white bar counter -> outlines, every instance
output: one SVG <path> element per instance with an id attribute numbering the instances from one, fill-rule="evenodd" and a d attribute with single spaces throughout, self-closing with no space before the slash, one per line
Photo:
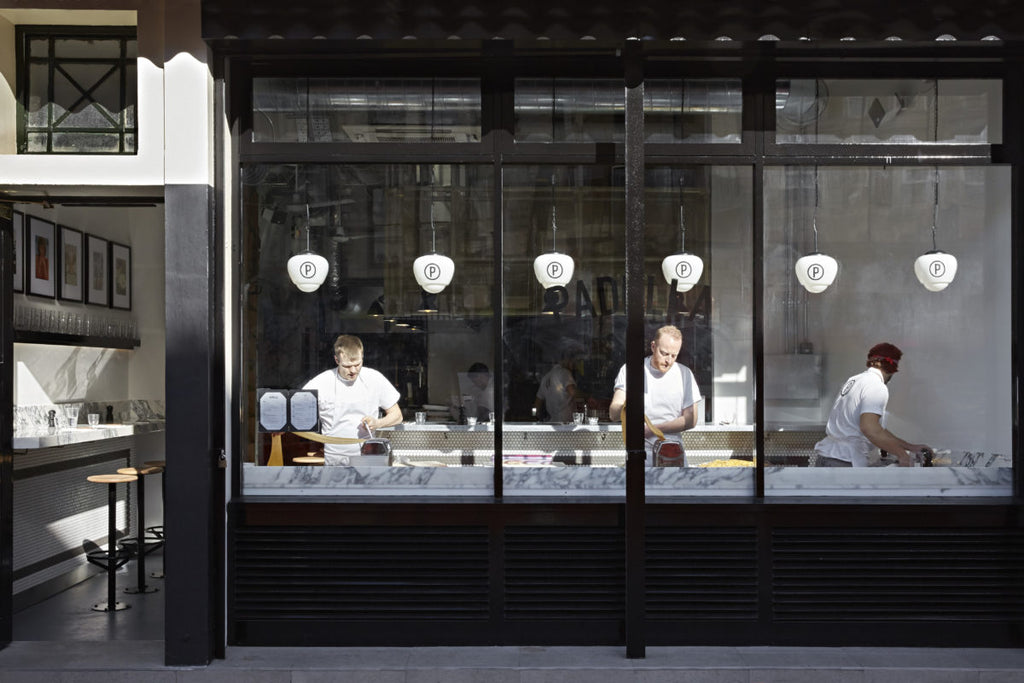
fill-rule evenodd
<path id="1" fill-rule="evenodd" d="M 165 422 L 139 422 L 124 424 L 101 424 L 94 428 L 87 425 L 79 425 L 73 429 L 63 429 L 51 431 L 47 429 L 30 432 L 16 432 L 12 439 L 12 449 L 16 451 L 37 449 L 78 444 L 154 432 L 163 430 Z"/>

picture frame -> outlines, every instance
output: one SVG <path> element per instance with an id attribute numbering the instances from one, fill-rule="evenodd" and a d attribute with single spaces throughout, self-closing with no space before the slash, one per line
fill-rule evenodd
<path id="1" fill-rule="evenodd" d="M 14 254 L 13 277 L 13 292 L 24 292 L 25 282 L 25 272 L 24 263 L 25 255 L 24 251 L 25 231 L 25 216 L 22 212 L 13 211 L 13 238 Z"/>
<path id="2" fill-rule="evenodd" d="M 108 241 L 97 236 L 86 234 L 85 239 L 85 261 L 86 265 L 85 274 L 86 278 L 85 297 L 85 303 L 93 305 L 109 306 L 110 287 L 109 282 L 109 248 Z"/>
<path id="3" fill-rule="evenodd" d="M 111 308 L 126 310 L 131 310 L 132 279 L 131 274 L 131 250 L 129 246 L 114 242 L 110 242 L 110 255 L 109 259 L 111 296 L 110 303 Z"/>
<path id="4" fill-rule="evenodd" d="M 27 294 L 52 299 L 56 297 L 56 224 L 33 216 L 28 216 L 28 227 L 25 248 L 25 267 L 27 283 L 26 288 Z"/>
<path id="5" fill-rule="evenodd" d="M 83 233 L 78 230 L 64 226 L 59 226 L 59 256 L 58 263 L 59 283 L 58 298 L 64 300 L 78 302 L 83 302 L 84 274 Z"/>

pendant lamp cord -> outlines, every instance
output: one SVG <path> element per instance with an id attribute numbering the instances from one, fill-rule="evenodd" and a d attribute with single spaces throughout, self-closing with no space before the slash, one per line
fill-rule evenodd
<path id="1" fill-rule="evenodd" d="M 552 215 L 551 213 L 552 220 L 552 251 L 557 251 L 556 241 L 557 229 L 557 223 L 556 219 L 557 215 L 556 202 L 556 194 L 555 190 L 556 184 L 555 174 L 551 174 Z"/>
<path id="2" fill-rule="evenodd" d="M 680 252 L 685 252 L 685 234 L 686 230 L 684 208 L 684 180 L 680 178 L 679 220 L 680 230 Z"/>
<path id="3" fill-rule="evenodd" d="M 819 170 L 818 166 L 815 166 L 814 173 L 814 207 L 812 215 L 812 226 L 814 245 L 814 253 L 818 253 L 818 232 L 816 222 L 818 212 L 819 200 Z"/>
<path id="4" fill-rule="evenodd" d="M 310 252 L 310 209 L 307 201 L 306 208 L 306 243 L 307 241 L 306 250 Z"/>
<path id="5" fill-rule="evenodd" d="M 936 239 L 936 230 L 938 211 L 939 174 L 938 166 L 936 166 L 934 176 L 934 196 L 933 217 L 931 229 L 933 246 L 933 251 L 938 251 Z"/>
<path id="6" fill-rule="evenodd" d="M 934 182 L 933 193 L 934 197 L 933 216 L 931 229 L 932 233 L 933 250 L 937 252 L 936 237 L 936 229 L 938 212 L 939 180 L 939 168 L 937 164 L 934 168 Z M 938 143 L 938 132 L 939 116 L 938 107 L 939 103 L 938 82 L 936 78 L 935 84 L 934 131 L 934 141 Z"/>

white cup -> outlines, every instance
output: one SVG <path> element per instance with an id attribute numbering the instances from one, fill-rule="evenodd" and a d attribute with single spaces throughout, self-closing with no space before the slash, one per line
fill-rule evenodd
<path id="1" fill-rule="evenodd" d="M 97 413 L 89 413 L 87 416 L 89 426 L 92 428 L 96 428 L 98 426 L 99 422 L 100 415 Z"/>
<path id="2" fill-rule="evenodd" d="M 599 423 L 599 418 L 597 417 L 588 417 L 586 422 L 590 425 L 598 425 Z"/>
<path id="3" fill-rule="evenodd" d="M 477 417 L 468 417 L 466 418 L 468 426 L 475 426 L 477 423 Z"/>
<path id="4" fill-rule="evenodd" d="M 425 411 L 416 411 L 415 414 L 415 420 L 416 424 L 425 424 L 426 422 L 427 415 Z"/>
<path id="5" fill-rule="evenodd" d="M 579 425 L 583 425 L 584 421 L 585 414 L 581 412 L 573 412 L 573 418 L 574 424 Z"/>

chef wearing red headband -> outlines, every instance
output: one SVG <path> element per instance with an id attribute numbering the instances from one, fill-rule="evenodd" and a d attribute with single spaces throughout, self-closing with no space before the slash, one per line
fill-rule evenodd
<path id="1" fill-rule="evenodd" d="M 903 352 L 893 344 L 885 342 L 874 345 L 868 353 L 866 370 L 848 379 L 844 384 L 832 407 L 826 426 L 826 437 L 815 444 L 816 466 L 837 467 L 867 467 L 876 447 L 896 456 L 901 466 L 911 466 L 913 454 L 931 450 L 927 445 L 910 443 L 897 436 L 884 427 L 884 416 L 889 395 L 887 384 L 898 369 Z"/>

